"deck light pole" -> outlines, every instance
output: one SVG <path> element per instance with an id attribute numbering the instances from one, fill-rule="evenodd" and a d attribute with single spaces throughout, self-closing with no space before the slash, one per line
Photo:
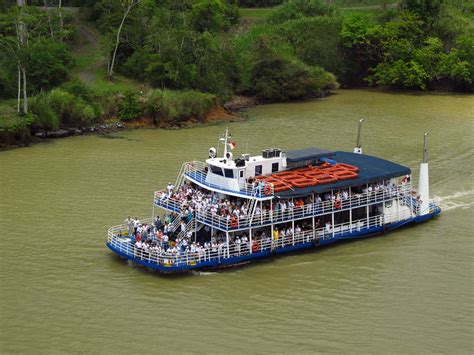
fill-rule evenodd
<path id="1" fill-rule="evenodd" d="M 360 119 L 359 122 L 358 126 L 358 130 L 357 137 L 356 146 L 354 149 L 354 153 L 361 154 L 362 154 L 362 150 L 360 142 L 361 134 L 362 124 L 364 121 L 364 119 Z"/>

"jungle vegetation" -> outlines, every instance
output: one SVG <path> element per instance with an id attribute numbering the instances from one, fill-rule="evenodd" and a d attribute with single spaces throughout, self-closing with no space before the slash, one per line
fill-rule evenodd
<path id="1" fill-rule="evenodd" d="M 278 102 L 323 96 L 340 85 L 344 87 L 376 86 L 407 90 L 435 90 L 472 92 L 474 88 L 474 4 L 466 0 L 321 0 L 88 0 L 0 0 L 0 131 L 17 132 L 27 129 L 56 129 L 60 127 L 80 127 L 90 125 L 111 117 L 129 121 L 147 114 L 171 121 L 192 117 L 202 119 L 214 106 L 224 102 L 234 95 L 254 96 L 261 102 Z"/>

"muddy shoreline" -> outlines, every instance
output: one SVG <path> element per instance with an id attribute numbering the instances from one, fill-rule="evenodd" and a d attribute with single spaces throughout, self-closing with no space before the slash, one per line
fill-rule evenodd
<path id="1" fill-rule="evenodd" d="M 6 150 L 28 146 L 48 140 L 85 135 L 109 135 L 119 131 L 137 129 L 165 129 L 172 130 L 190 128 L 202 125 L 206 125 L 215 124 L 223 122 L 236 122 L 245 120 L 244 111 L 259 104 L 254 97 L 235 96 L 223 105 L 216 105 L 205 117 L 201 119 L 193 117 L 174 121 L 169 121 L 159 117 L 155 118 L 146 116 L 130 121 L 122 121 L 118 119 L 111 119 L 90 127 L 67 127 L 52 131 L 40 130 L 32 132 L 31 129 L 27 128 L 20 132 L 12 133 L 5 142 L 0 142 L 0 150 Z"/>

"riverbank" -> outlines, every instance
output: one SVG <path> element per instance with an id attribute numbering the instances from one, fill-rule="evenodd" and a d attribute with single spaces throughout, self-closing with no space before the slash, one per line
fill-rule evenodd
<path id="1" fill-rule="evenodd" d="M 101 122 L 92 126 L 62 127 L 56 130 L 37 129 L 33 123 L 25 119 L 10 123 L 10 125 L 5 127 L 0 127 L 0 150 L 5 150 L 27 146 L 39 143 L 45 140 L 63 138 L 74 136 L 87 135 L 106 135 L 114 133 L 121 130 L 134 129 L 159 129 L 172 130 L 190 128 L 200 125 L 209 125 L 224 122 L 244 121 L 245 119 L 241 112 L 258 104 L 257 100 L 253 97 L 237 96 L 233 96 L 229 101 L 221 105 L 217 103 L 201 118 L 192 116 L 184 119 L 174 120 L 169 120 L 164 117 L 153 117 L 149 115 L 144 115 L 141 117 L 133 120 L 123 121 L 115 117 L 105 119 Z"/>

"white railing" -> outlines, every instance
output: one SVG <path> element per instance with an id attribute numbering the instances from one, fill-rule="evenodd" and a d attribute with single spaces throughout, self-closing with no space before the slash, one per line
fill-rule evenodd
<path id="1" fill-rule="evenodd" d="M 273 184 L 265 182 L 246 183 L 239 183 L 239 190 L 231 190 L 228 185 L 216 183 L 209 183 L 206 178 L 208 173 L 208 168 L 206 163 L 198 161 L 185 162 L 183 175 L 197 182 L 201 185 L 223 191 L 223 192 L 249 198 L 271 198 L 274 194 Z"/>
<path id="2" fill-rule="evenodd" d="M 235 219 L 228 216 L 221 216 L 210 211 L 195 211 L 195 217 L 198 222 L 207 224 L 222 230 L 238 230 L 265 225 L 306 218 L 323 215 L 328 213 L 337 212 L 370 204 L 378 203 L 397 198 L 402 198 L 411 207 L 415 214 L 418 210 L 413 204 L 413 199 L 410 185 L 399 185 L 399 186 L 361 194 L 353 194 L 347 199 L 323 201 L 319 203 L 306 204 L 302 206 L 289 208 L 282 210 L 269 210 L 263 209 L 260 214 L 254 214 L 252 221 L 250 215 L 241 215 Z M 181 211 L 181 203 L 177 200 L 167 198 L 164 191 L 159 191 L 155 193 L 155 205 L 177 212 Z"/>
<path id="3" fill-rule="evenodd" d="M 194 266 L 204 262 L 215 261 L 261 252 L 283 248 L 286 248 L 305 243 L 313 243 L 317 245 L 320 241 L 333 239 L 345 234 L 349 236 L 351 235 L 346 233 L 360 232 L 375 227 L 380 227 L 384 225 L 384 215 L 379 215 L 357 220 L 350 223 L 342 223 L 330 228 L 323 227 L 312 230 L 303 231 L 275 239 L 271 235 L 263 240 L 255 240 L 242 244 L 233 244 L 228 247 L 224 244 L 197 252 L 172 253 L 167 251 L 158 253 L 153 251 L 148 251 L 142 248 L 138 248 L 132 243 L 131 239 L 123 236 L 120 232 L 123 231 L 123 225 L 110 228 L 108 234 L 107 243 L 114 248 L 124 254 L 135 258 L 167 267 Z M 398 216 L 395 212 L 393 215 L 386 215 L 387 219 Z M 411 216 L 404 216 L 397 219 L 400 221 L 408 218 Z"/>
<path id="4" fill-rule="evenodd" d="M 193 230 L 195 227 L 196 229 L 196 220 L 193 215 L 191 218 L 185 226 L 185 228 L 184 230 L 180 230 L 178 236 L 177 234 L 177 239 L 179 239 L 187 236 L 188 231 Z"/>

